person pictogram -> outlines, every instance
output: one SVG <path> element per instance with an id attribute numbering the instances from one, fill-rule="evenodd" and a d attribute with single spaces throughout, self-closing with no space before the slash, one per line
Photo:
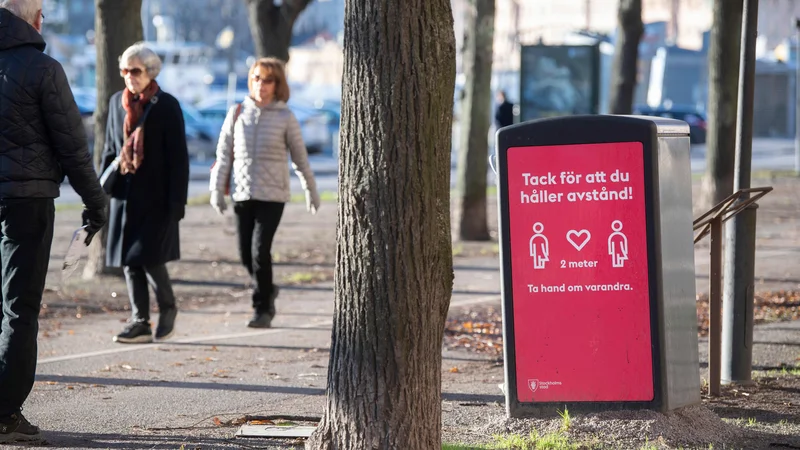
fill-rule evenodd
<path id="1" fill-rule="evenodd" d="M 547 261 L 549 261 L 549 243 L 546 237 L 542 234 L 544 227 L 542 223 L 536 222 L 533 226 L 534 235 L 530 238 L 530 255 L 533 260 L 534 269 L 544 269 Z"/>
<path id="2" fill-rule="evenodd" d="M 614 220 L 611 225 L 612 231 L 608 239 L 608 252 L 612 260 L 612 266 L 616 268 L 620 268 L 624 267 L 624 263 L 628 258 L 628 243 L 626 235 L 621 232 L 623 226 L 622 222 L 618 220 Z"/>

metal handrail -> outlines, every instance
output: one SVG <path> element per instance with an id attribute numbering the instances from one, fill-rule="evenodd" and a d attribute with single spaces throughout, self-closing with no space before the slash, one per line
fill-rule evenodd
<path id="1" fill-rule="evenodd" d="M 710 233 L 710 226 L 713 221 L 723 215 L 721 224 L 733 217 L 746 207 L 755 202 L 773 190 L 772 186 L 763 187 L 743 189 L 732 194 L 713 207 L 705 213 L 693 221 L 693 231 L 701 230 L 694 239 L 695 244 Z M 741 197 L 753 193 L 757 194 L 739 203 L 736 203 Z M 730 208 L 735 202 L 736 204 L 734 208 Z"/>
<path id="2" fill-rule="evenodd" d="M 759 187 L 740 190 L 732 194 L 693 221 L 693 231 L 701 230 L 694 238 L 695 245 L 706 235 L 711 235 L 710 253 L 709 326 L 709 395 L 714 396 L 720 395 L 721 373 L 722 278 L 722 224 L 771 191 L 773 187 Z M 741 199 L 748 194 L 757 194 L 751 197 Z"/>

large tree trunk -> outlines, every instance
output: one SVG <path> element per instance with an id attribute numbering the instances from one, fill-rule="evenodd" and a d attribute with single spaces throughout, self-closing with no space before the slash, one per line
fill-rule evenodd
<path id="1" fill-rule="evenodd" d="M 708 209 L 721 201 L 732 193 L 733 185 L 739 74 L 741 38 L 741 29 L 743 14 L 743 0 L 715 0 L 713 8 L 714 15 L 710 38 L 710 45 L 708 61 L 709 69 L 709 83 L 706 152 L 706 168 L 699 202 L 702 209 Z"/>
<path id="2" fill-rule="evenodd" d="M 291 41 L 293 25 L 298 16 L 312 0 L 284 0 L 280 3 L 273 0 L 246 0 L 248 7 L 248 13 L 251 32 L 258 57 L 275 57 L 285 61 L 289 61 L 289 49 Z"/>
<path id="3" fill-rule="evenodd" d="M 119 73 L 118 58 L 127 47 L 143 39 L 143 30 L 140 18 L 142 0 L 95 0 L 95 33 L 97 104 L 94 114 L 94 142 L 93 155 L 95 167 L 99 170 L 105 139 L 109 100 L 112 94 L 124 88 L 124 82 Z M 89 257 L 83 274 L 84 278 L 90 278 L 95 275 L 122 272 L 109 270 L 105 264 L 105 250 L 107 233 L 106 227 L 94 238 L 89 251 Z"/>
<path id="4" fill-rule="evenodd" d="M 644 30 L 642 20 L 642 0 L 619 0 L 618 13 L 618 24 L 613 65 L 611 75 L 612 79 L 610 89 L 609 108 L 610 114 L 630 114 L 632 111 L 634 94 L 637 82 L 638 47 Z"/>
<path id="5" fill-rule="evenodd" d="M 326 405 L 321 423 L 306 446 L 313 449 L 430 449 L 441 448 L 441 353 L 444 325 L 453 283 L 449 192 L 452 109 L 455 75 L 455 41 L 450 0 L 347 0 L 345 14 L 343 98 L 335 286 L 335 306 Z"/>
<path id="6" fill-rule="evenodd" d="M 462 102 L 460 147 L 458 165 L 458 191 L 462 197 L 459 206 L 459 238 L 463 240 L 490 240 L 487 219 L 487 167 L 488 145 L 487 135 L 492 122 L 491 105 L 491 87 L 495 9 L 495 0 L 470 0 L 465 12 L 465 29 L 464 36 L 463 65 L 466 81 L 464 89 L 465 96 Z"/>

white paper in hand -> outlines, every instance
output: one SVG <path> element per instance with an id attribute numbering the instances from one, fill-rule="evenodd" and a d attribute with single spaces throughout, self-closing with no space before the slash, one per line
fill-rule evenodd
<path id="1" fill-rule="evenodd" d="M 63 262 L 61 273 L 62 282 L 66 281 L 76 270 L 78 267 L 81 256 L 84 254 L 87 247 L 84 241 L 88 234 L 84 226 L 79 228 L 74 232 Z"/>

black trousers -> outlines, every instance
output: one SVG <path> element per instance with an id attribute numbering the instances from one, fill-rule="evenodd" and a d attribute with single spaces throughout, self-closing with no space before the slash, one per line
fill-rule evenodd
<path id="1" fill-rule="evenodd" d="M 254 282 L 254 289 L 252 297 L 252 306 L 258 312 L 266 313 L 272 316 L 276 315 L 273 294 L 274 289 L 271 253 L 271 246 L 284 209 L 285 203 L 249 200 L 242 202 L 235 202 L 234 207 L 237 223 L 238 243 L 241 260 Z"/>
<path id="2" fill-rule="evenodd" d="M 146 322 L 150 321 L 150 302 L 148 285 L 153 287 L 160 313 L 176 308 L 175 298 L 167 269 L 165 264 L 147 266 L 125 266 L 123 269 L 129 294 L 133 321 Z"/>
<path id="3" fill-rule="evenodd" d="M 0 339 L 0 417 L 18 413 L 33 387 L 37 362 L 37 345 L 38 321 L 53 236 L 54 216 L 54 199 L 12 199 L 0 201 L 0 269 L 2 300 Z"/>

